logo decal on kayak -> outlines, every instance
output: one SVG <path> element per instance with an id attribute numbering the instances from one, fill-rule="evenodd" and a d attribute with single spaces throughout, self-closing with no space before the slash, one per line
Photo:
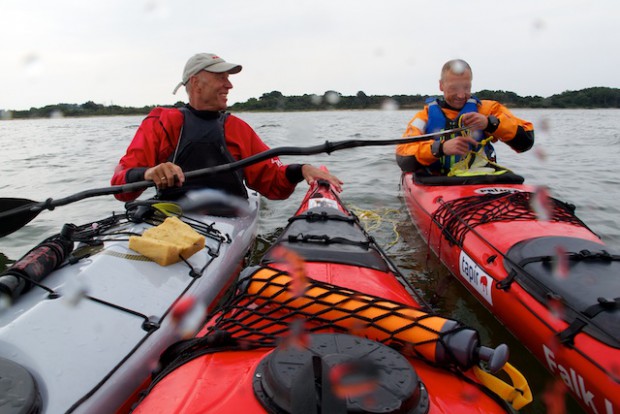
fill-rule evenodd
<path id="1" fill-rule="evenodd" d="M 584 405 L 589 408 L 589 412 L 597 413 L 597 406 L 603 407 L 599 405 L 601 402 L 601 397 L 595 394 L 588 389 L 589 385 L 580 373 L 570 365 L 564 366 L 557 360 L 554 352 L 549 348 L 543 344 L 543 350 L 546 362 L 551 373 L 560 377 L 564 383 L 577 398 L 581 399 Z M 609 414 L 614 412 L 612 403 L 606 398 L 604 398 L 605 412 Z"/>
<path id="2" fill-rule="evenodd" d="M 477 291 L 488 303 L 492 305 L 492 294 L 491 294 L 493 279 L 488 275 L 465 253 L 461 250 L 459 261 L 459 268 L 461 277 Z"/>
<path id="3" fill-rule="evenodd" d="M 512 193 L 521 192 L 524 190 L 514 188 L 498 187 L 482 187 L 484 188 L 479 188 L 474 191 L 475 193 L 482 194 L 491 194 Z"/>
<path id="4" fill-rule="evenodd" d="M 331 199 L 325 198 L 313 198 L 308 201 L 308 208 L 321 207 L 325 207 L 338 208 L 338 205 L 336 201 Z"/>

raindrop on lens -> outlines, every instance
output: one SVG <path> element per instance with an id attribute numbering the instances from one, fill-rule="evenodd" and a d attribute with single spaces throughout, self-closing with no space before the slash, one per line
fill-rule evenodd
<path id="1" fill-rule="evenodd" d="M 340 100 L 340 96 L 337 92 L 331 91 L 327 92 L 326 91 L 325 98 L 326 102 L 331 105 L 333 105 L 337 104 Z"/>
<path id="2" fill-rule="evenodd" d="M 76 307 L 83 298 L 87 295 L 89 290 L 88 285 L 82 277 L 76 277 L 69 280 L 64 287 L 64 291 L 63 298 L 65 304 L 71 307 Z"/>
<path id="3" fill-rule="evenodd" d="M 466 69 L 467 69 L 465 64 L 464 63 L 460 61 L 457 61 L 452 64 L 452 72 L 454 72 L 456 74 L 460 74 L 464 73 Z"/>
<path id="4" fill-rule="evenodd" d="M 322 97 L 315 94 L 312 94 L 310 98 L 312 104 L 317 105 L 317 106 L 321 104 L 322 100 Z"/>
<path id="5" fill-rule="evenodd" d="M 387 111 L 395 111 L 399 109 L 399 105 L 398 102 L 393 99 L 387 99 L 382 102 L 381 109 Z"/>
<path id="6" fill-rule="evenodd" d="M 22 60 L 24 71 L 28 76 L 35 76 L 39 75 L 42 71 L 41 63 L 40 59 L 38 55 L 34 53 L 29 53 L 31 54 L 26 55 Z"/>

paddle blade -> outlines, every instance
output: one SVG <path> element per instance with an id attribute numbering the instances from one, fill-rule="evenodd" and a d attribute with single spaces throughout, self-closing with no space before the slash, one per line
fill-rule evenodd
<path id="1" fill-rule="evenodd" d="M 0 237 L 3 237 L 20 229 L 32 220 L 40 213 L 41 209 L 29 209 L 28 206 L 38 204 L 37 202 L 30 200 L 18 198 L 0 198 Z"/>

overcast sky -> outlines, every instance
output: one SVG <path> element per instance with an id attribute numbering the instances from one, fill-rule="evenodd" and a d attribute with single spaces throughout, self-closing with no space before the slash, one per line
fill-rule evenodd
<path id="1" fill-rule="evenodd" d="M 229 96 L 229 105 L 276 90 L 286 95 L 323 94 L 327 89 L 354 96 L 359 90 L 369 94 L 437 94 L 440 67 L 447 59 L 462 58 L 471 63 L 474 73 L 473 91 L 486 89 L 512 91 L 522 96 L 537 95 L 545 97 L 565 91 L 600 86 L 620 88 L 620 0 L 445 0 L 441 1 L 393 0 L 105 0 L 0 0 L 0 109 L 20 110 L 60 103 L 82 103 L 91 100 L 99 104 L 129 106 L 171 104 L 187 98 L 183 88 L 174 96 L 172 90 L 180 80 L 184 64 L 193 53 L 213 51 L 228 61 L 243 65 L 243 71 L 231 77 L 234 87 Z"/>

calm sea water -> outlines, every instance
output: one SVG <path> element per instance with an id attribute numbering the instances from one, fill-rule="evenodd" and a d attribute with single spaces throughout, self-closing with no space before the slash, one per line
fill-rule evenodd
<path id="1" fill-rule="evenodd" d="M 546 412 L 540 397 L 550 378 L 542 366 L 429 254 L 424 243 L 411 224 L 399 194 L 399 170 L 395 163 L 392 146 L 351 149 L 307 157 L 283 157 L 284 163 L 301 162 L 325 165 L 346 183 L 342 198 L 353 209 L 369 218 L 367 225 L 395 262 L 420 290 L 435 309 L 479 330 L 484 343 L 491 346 L 506 342 L 511 348 L 511 362 L 527 376 L 537 401 L 522 411 L 528 413 Z M 533 150 L 525 154 L 515 154 L 506 145 L 496 144 L 499 162 L 523 175 L 528 183 L 547 186 L 553 196 L 576 205 L 578 216 L 616 250 L 620 250 L 620 207 L 616 201 L 618 165 L 620 158 L 620 110 L 514 110 L 515 114 L 534 122 L 537 132 L 537 142 Z M 61 198 L 83 190 L 108 186 L 114 168 L 143 117 L 111 117 L 106 118 L 22 120 L 0 122 L 0 146 L 2 153 L 0 197 L 18 197 L 41 201 L 50 198 Z M 384 139 L 400 137 L 413 111 L 333 111 L 324 112 L 240 114 L 271 147 L 286 145 L 308 146 L 330 141 L 353 139 Z M 122 209 L 124 205 L 110 196 L 85 200 L 42 213 L 23 229 L 0 240 L 0 255 L 15 260 L 44 238 L 57 232 L 65 222 L 80 224 Z M 261 251 L 272 242 L 288 217 L 293 214 L 308 187 L 302 182 L 289 200 L 279 201 L 264 200 L 257 250 Z M 581 412 L 574 403 L 569 400 L 569 412 Z M 150 189 L 144 196 L 153 195 Z"/>

